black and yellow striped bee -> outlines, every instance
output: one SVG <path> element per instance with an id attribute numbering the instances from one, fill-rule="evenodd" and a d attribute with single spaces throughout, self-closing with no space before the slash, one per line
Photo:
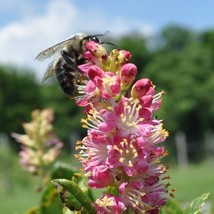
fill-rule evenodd
<path id="1" fill-rule="evenodd" d="M 82 33 L 78 33 L 63 41 L 57 44 L 42 51 L 38 55 L 35 59 L 42 61 L 50 57 L 55 54 L 59 56 L 52 62 L 51 62 L 46 71 L 44 75 L 43 80 L 44 81 L 54 74 L 55 74 L 59 85 L 66 95 L 67 94 L 71 96 L 75 96 L 77 92 L 76 88 L 79 81 L 81 75 L 83 75 L 83 71 L 77 66 L 87 62 L 87 60 L 83 58 L 83 54 L 86 50 L 85 45 L 87 41 L 93 41 L 98 43 L 102 43 L 98 37 L 104 34 L 87 36 L 86 34 Z"/>

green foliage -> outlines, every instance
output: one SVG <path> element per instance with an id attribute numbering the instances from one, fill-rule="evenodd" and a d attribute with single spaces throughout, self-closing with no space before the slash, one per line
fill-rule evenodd
<path id="1" fill-rule="evenodd" d="M 1 66 L 0 69 L 0 113 L 1 111 L 0 118 L 0 131 L 8 134 L 9 135 L 12 131 L 19 132 L 21 131 L 21 123 L 28 120 L 30 116 L 30 112 L 31 112 L 33 108 L 40 108 L 41 106 L 40 92 L 40 88 L 33 76 L 29 74 L 25 71 L 19 71 L 13 67 L 7 67 Z"/>
<path id="2" fill-rule="evenodd" d="M 37 185 L 37 181 L 33 178 L 26 172 L 21 169 L 19 163 L 18 157 L 16 153 L 12 150 L 6 152 L 4 157 L 0 153 L 0 165 L 4 164 L 5 169 L 1 167 L 0 170 L 1 171 L 0 176 L 0 198 L 1 204 L 0 209 L 0 213 L 17 214 L 22 214 L 31 207 L 33 207 L 39 203 L 41 195 L 40 193 L 36 192 L 34 187 Z M 2 142 L 0 142 L 0 149 L 3 153 L 2 146 Z"/>
<path id="3" fill-rule="evenodd" d="M 201 209 L 204 204 L 205 201 L 208 197 L 209 193 L 206 193 L 202 195 L 193 200 L 185 209 L 183 213 L 184 214 L 197 214 L 199 213 Z"/>
<path id="4" fill-rule="evenodd" d="M 95 213 L 92 203 L 93 198 L 92 195 L 91 190 L 88 189 L 87 185 L 87 181 L 85 177 L 78 173 L 76 173 L 77 169 L 76 169 L 69 164 L 62 162 L 56 162 L 52 169 L 52 171 L 50 179 L 52 179 L 52 183 L 48 182 L 43 193 L 42 192 L 42 197 L 40 202 L 38 206 L 28 209 L 24 214 L 44 214 L 55 213 L 59 214 L 74 213 L 70 211 L 80 211 L 84 214 L 91 213 L 89 214 Z"/>
<path id="5" fill-rule="evenodd" d="M 54 188 L 52 184 L 49 184 L 46 189 L 43 195 L 40 207 L 40 212 L 41 214 L 45 214 L 54 213 L 54 212 L 58 214 L 62 214 L 63 206 L 61 202 L 60 198 L 58 194 Z"/>
<path id="6" fill-rule="evenodd" d="M 164 98 L 163 106 L 160 111 L 164 118 L 167 122 L 170 132 L 174 132 L 181 129 L 190 134 L 196 131 L 199 133 L 210 125 L 205 122 L 209 116 L 200 110 L 213 103 L 207 92 L 207 86 L 211 84 L 209 82 L 213 79 L 212 68 L 212 59 L 210 51 L 206 49 L 202 49 L 199 45 L 190 45 L 180 52 L 165 52 L 159 55 L 154 56 L 152 61 L 147 66 L 145 69 L 146 76 L 150 77 L 159 90 L 163 89 L 167 92 Z"/>
<path id="7" fill-rule="evenodd" d="M 214 30 L 211 30 L 203 32 L 199 35 L 199 40 L 203 45 L 205 48 L 212 50 L 213 54 L 214 52 Z"/>
<path id="8" fill-rule="evenodd" d="M 119 47 L 122 49 L 130 51 L 132 55 L 131 62 L 138 66 L 138 72 L 141 73 L 145 66 L 148 61 L 149 61 L 150 55 L 149 51 L 147 47 L 147 42 L 146 38 L 142 37 L 143 36 L 137 33 L 133 33 L 122 37 L 119 41 Z"/>
<path id="9" fill-rule="evenodd" d="M 210 95 L 214 88 L 214 77 L 213 50 L 212 50 L 200 40 L 198 35 L 193 33 L 185 28 L 174 26 L 170 26 L 162 31 L 160 36 L 164 42 L 156 50 L 155 48 L 149 61 L 146 65 L 142 76 L 151 78 L 159 91 L 164 90 L 166 93 L 163 99 L 163 103 L 159 112 L 158 117 L 163 118 L 165 122 L 165 128 L 169 130 L 171 136 L 174 136 L 175 133 L 180 130 L 184 131 L 187 135 L 187 140 L 190 152 L 190 160 L 194 161 L 203 159 L 204 155 L 204 146 L 201 142 L 203 139 L 205 130 L 214 127 L 214 102 Z M 197 151 L 192 151 L 192 147 L 197 148 Z M 213 41 L 210 38 L 209 41 Z"/>
<path id="10" fill-rule="evenodd" d="M 67 164 L 63 162 L 57 162 L 53 167 L 51 175 L 51 178 L 54 179 L 60 178 L 71 179 L 73 176 L 75 172 L 74 172 L 73 168 L 71 168 L 70 164 Z"/>
<path id="11" fill-rule="evenodd" d="M 177 51 L 182 49 L 188 45 L 189 44 L 190 44 L 194 36 L 190 30 L 184 27 L 176 25 L 170 25 L 163 29 L 160 35 L 161 45 L 162 45 L 164 49 L 172 51 Z"/>
<path id="12" fill-rule="evenodd" d="M 165 206 L 161 209 L 160 214 L 196 214 L 201 213 L 201 209 L 204 205 L 206 199 L 207 200 L 209 194 L 207 193 L 205 193 L 191 201 L 187 207 L 183 210 L 179 204 L 174 200 L 169 200 Z"/>
<path id="13" fill-rule="evenodd" d="M 182 209 L 180 205 L 180 204 L 173 199 L 169 199 L 171 200 L 168 200 L 167 204 L 162 208 L 161 207 L 160 214 L 182 214 L 183 212 L 182 213 Z"/>
<path id="14" fill-rule="evenodd" d="M 60 199 L 58 194 L 52 184 L 49 184 L 46 188 L 42 196 L 42 199 L 40 204 L 38 207 L 34 207 L 25 212 L 25 214 L 47 214 L 52 213 L 63 214 L 63 206 Z"/>
<path id="15" fill-rule="evenodd" d="M 213 165 L 214 161 L 210 160 L 202 164 L 197 164 L 188 166 L 188 168 L 182 168 L 170 167 L 168 174 L 170 175 L 171 179 L 170 184 L 171 182 L 171 186 L 176 188 L 175 197 L 175 199 L 181 203 L 185 203 L 198 196 L 205 192 L 209 192 L 210 194 L 210 198 L 208 199 L 212 200 L 212 204 L 214 201 L 214 187 L 213 183 L 214 177 Z"/>

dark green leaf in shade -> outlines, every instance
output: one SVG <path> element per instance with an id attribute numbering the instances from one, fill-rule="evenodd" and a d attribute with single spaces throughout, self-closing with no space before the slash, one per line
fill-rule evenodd
<path id="1" fill-rule="evenodd" d="M 62 214 L 63 212 L 63 204 L 62 204 L 59 196 L 57 191 L 56 190 L 53 186 L 52 184 L 49 184 L 43 195 L 41 203 L 41 210 L 40 214 L 48 214 L 53 213 Z"/>
<path id="2" fill-rule="evenodd" d="M 73 169 L 69 164 L 62 162 L 58 162 L 54 165 L 51 177 L 52 179 L 63 178 L 68 179 L 70 180 L 74 174 L 76 170 L 77 169 Z"/>
<path id="3" fill-rule="evenodd" d="M 63 214 L 63 205 L 60 198 L 58 193 L 55 188 L 54 188 L 52 184 L 49 184 L 45 190 L 42 196 L 42 199 L 40 204 L 38 207 L 34 207 L 25 212 L 25 214 L 48 214 L 52 213 Z"/>

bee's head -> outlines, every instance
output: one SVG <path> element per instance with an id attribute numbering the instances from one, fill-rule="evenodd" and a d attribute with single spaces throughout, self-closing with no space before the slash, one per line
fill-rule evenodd
<path id="1" fill-rule="evenodd" d="M 97 37 L 100 36 L 104 36 L 104 34 L 98 34 L 96 35 L 90 35 L 83 38 L 83 40 L 89 41 L 93 41 L 97 43 L 101 43 L 101 40 Z"/>
<path id="2" fill-rule="evenodd" d="M 84 37 L 83 40 L 90 41 L 94 41 L 95 43 L 104 44 L 108 44 L 113 46 L 117 49 L 119 49 L 119 46 L 113 43 L 105 41 L 102 41 L 97 37 L 104 36 L 108 33 L 104 33 L 106 34 L 101 34 L 91 35 Z"/>

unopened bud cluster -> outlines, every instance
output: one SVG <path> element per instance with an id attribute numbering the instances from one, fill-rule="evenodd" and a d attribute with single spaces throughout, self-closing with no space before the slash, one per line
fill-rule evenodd
<path id="1" fill-rule="evenodd" d="M 53 131 L 52 120 L 53 122 L 53 111 L 50 109 L 45 109 L 41 111 L 35 109 L 32 113 L 32 121 L 28 123 L 24 123 L 23 126 L 25 134 L 21 134 L 13 133 L 12 136 L 21 144 L 20 159 L 21 166 L 28 171 L 34 174 L 39 174 L 43 173 L 45 167 L 52 163 L 56 158 L 60 152 L 62 147 L 62 143 L 60 141 L 55 135 Z"/>

